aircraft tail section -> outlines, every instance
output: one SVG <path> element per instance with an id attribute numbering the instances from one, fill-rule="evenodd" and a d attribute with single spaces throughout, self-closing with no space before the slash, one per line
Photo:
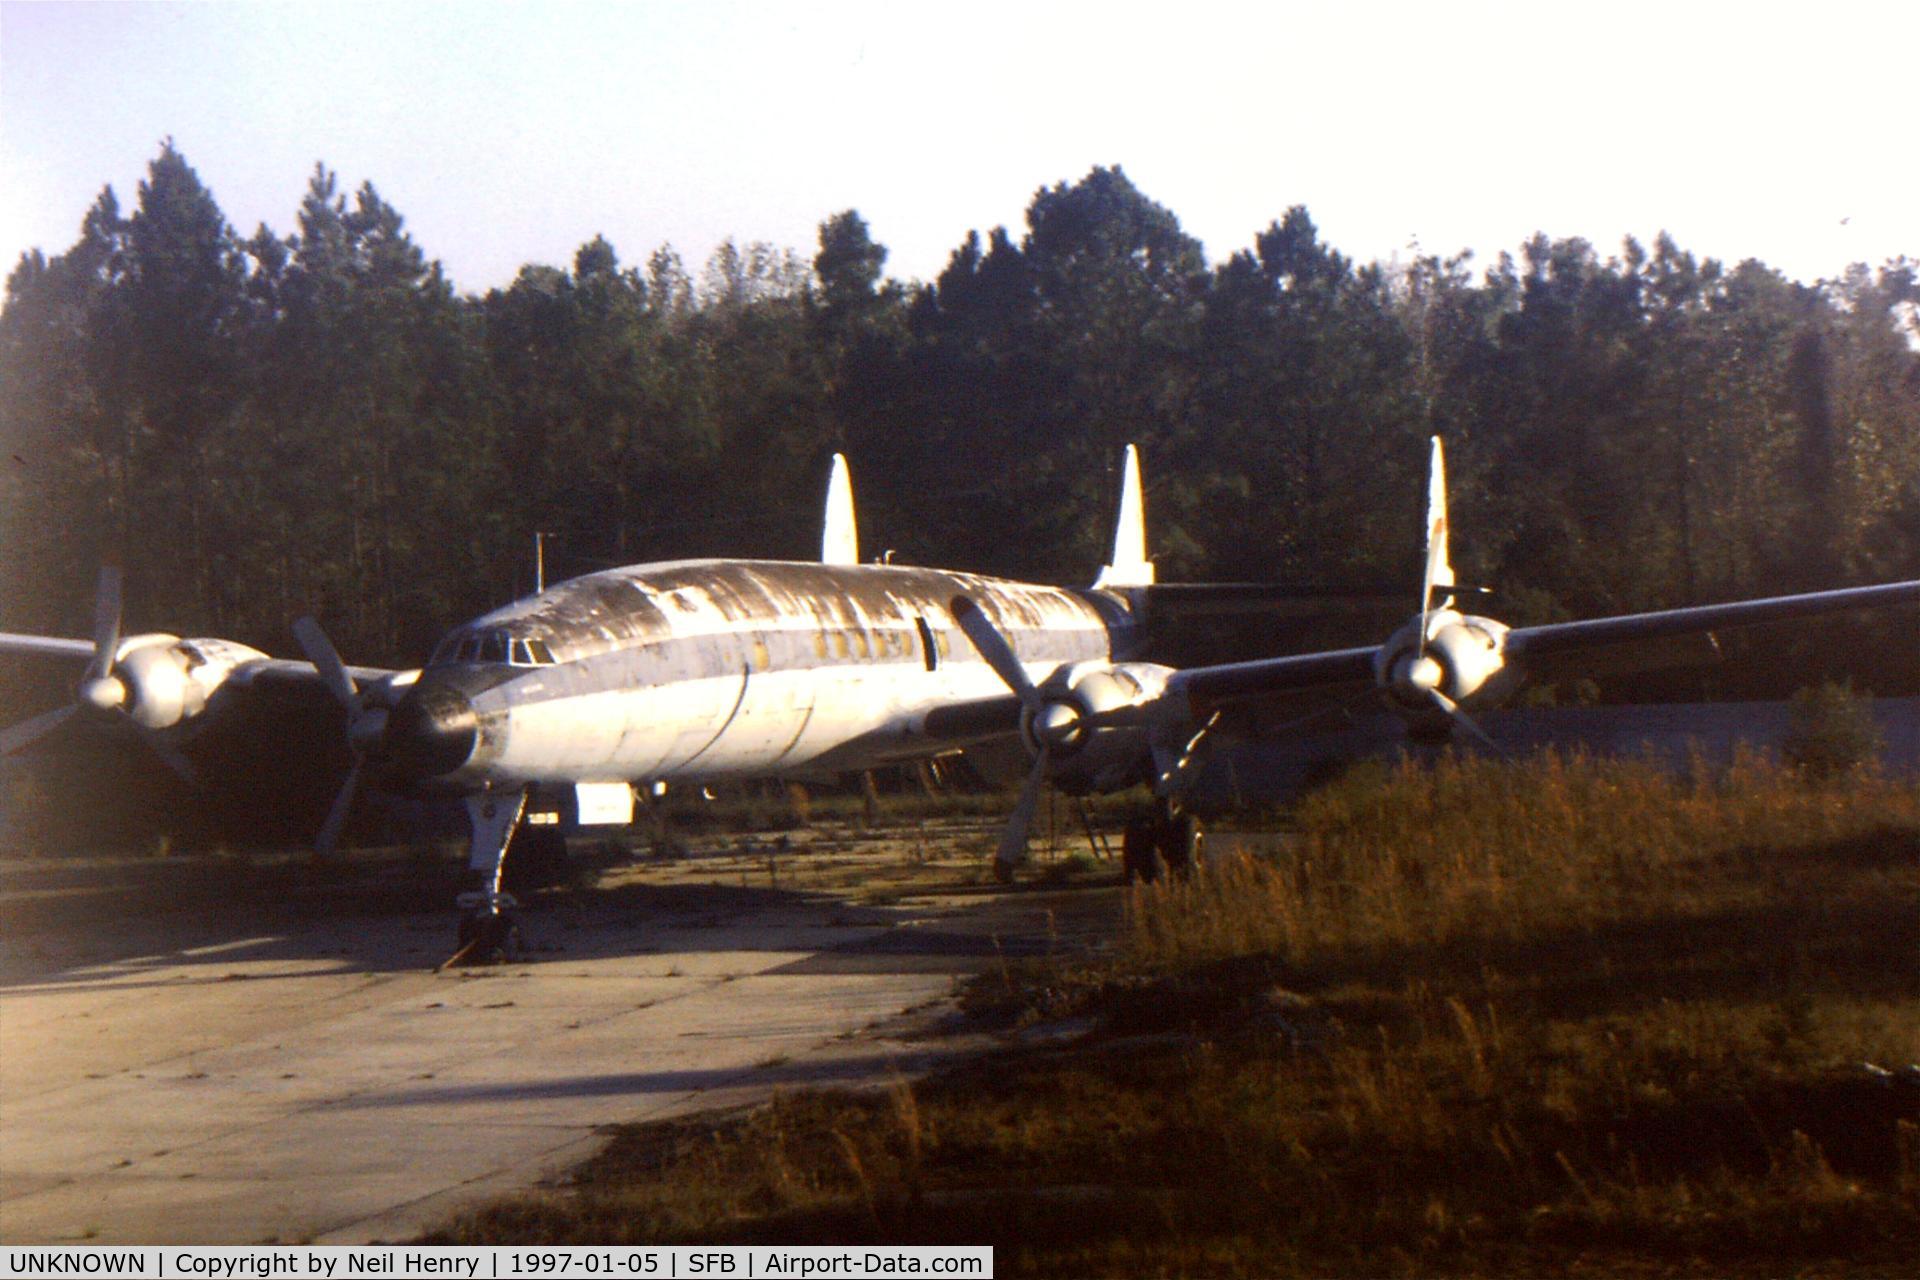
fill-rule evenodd
<path id="1" fill-rule="evenodd" d="M 1093 585 L 1097 589 L 1122 589 L 1151 586 L 1155 580 L 1155 569 L 1146 554 L 1144 508 L 1137 448 L 1130 443 L 1126 449 L 1123 465 L 1122 493 L 1111 562 L 1102 569 Z"/>
<path id="2" fill-rule="evenodd" d="M 844 455 L 836 452 L 833 459 L 826 501 L 821 559 L 822 564 L 857 565 L 859 561 L 856 519 L 848 464 Z"/>

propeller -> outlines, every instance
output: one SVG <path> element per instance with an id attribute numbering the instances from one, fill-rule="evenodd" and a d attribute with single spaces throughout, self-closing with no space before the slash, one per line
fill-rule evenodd
<path id="1" fill-rule="evenodd" d="M 362 776 L 368 751 L 378 740 L 385 727 L 386 711 L 364 705 L 358 686 L 318 622 L 310 616 L 302 616 L 292 627 L 297 642 L 331 693 L 347 712 L 347 738 L 352 757 L 350 770 L 330 806 L 315 843 L 315 852 L 323 856 L 332 855 L 350 814 Z"/>
<path id="2" fill-rule="evenodd" d="M 93 650 L 77 690 L 78 701 L 7 728 L 0 736 L 0 754 L 11 754 L 25 748 L 50 733 L 85 706 L 107 711 L 121 707 L 128 700 L 125 685 L 111 674 L 120 641 L 121 572 L 116 566 L 106 565 L 101 568 L 97 584 L 93 636 Z"/>
<path id="3" fill-rule="evenodd" d="M 1025 730 L 1036 757 L 1001 835 L 995 858 L 995 874 L 1004 880 L 1011 877 L 1013 867 L 1024 859 L 1028 836 L 1040 793 L 1049 776 L 1056 757 L 1076 752 L 1096 730 L 1142 722 L 1142 708 L 1130 703 L 1101 711 L 1089 709 L 1076 698 L 1048 698 L 1033 684 L 1007 640 L 979 606 L 965 596 L 956 596 L 948 607 L 957 624 L 984 661 L 1018 698 L 1025 713 Z M 1175 773 L 1183 770 L 1212 722 L 1188 741 Z"/>
<path id="4" fill-rule="evenodd" d="M 90 708 L 100 712 L 126 711 L 131 697 L 126 681 L 114 670 L 120 658 L 123 573 L 117 565 L 102 565 L 97 580 L 91 656 L 76 690 L 77 701 L 0 731 L 0 756 L 20 751 L 59 727 L 74 714 Z M 196 780 L 194 768 L 183 755 L 153 732 L 134 725 L 143 741 L 163 763 L 190 785 Z"/>
<path id="5" fill-rule="evenodd" d="M 1397 673 L 1398 696 L 1408 703 L 1429 702 L 1452 722 L 1465 728 L 1471 735 L 1496 754 L 1505 754 L 1442 688 L 1448 678 L 1447 670 L 1428 650 L 1436 640 L 1433 632 L 1436 613 L 1453 608 L 1457 584 L 1449 553 L 1449 524 L 1443 450 L 1440 438 L 1436 435 L 1431 442 L 1427 522 L 1427 543 L 1419 612 L 1411 655 L 1401 660 L 1406 664 Z M 1435 592 L 1444 593 L 1445 599 L 1435 608 Z"/>
<path id="6" fill-rule="evenodd" d="M 1418 649 L 1416 655 L 1408 659 L 1399 677 L 1400 696 L 1412 700 L 1425 699 L 1454 723 L 1464 728 L 1478 741 L 1496 755 L 1506 754 L 1460 706 L 1458 702 L 1446 694 L 1441 687 L 1446 681 L 1446 670 L 1438 660 Z M 1425 637 L 1426 621 L 1424 615 L 1421 621 L 1421 636 Z"/>
<path id="7" fill-rule="evenodd" d="M 1027 715 L 1026 730 L 1036 750 L 1066 753 L 1080 746 L 1090 732 L 1141 722 L 1142 714 L 1140 707 L 1130 704 L 1092 712 L 1074 699 L 1048 698 L 1033 684 L 1004 636 L 973 600 L 956 595 L 948 609 L 975 649 L 1019 700 Z"/>

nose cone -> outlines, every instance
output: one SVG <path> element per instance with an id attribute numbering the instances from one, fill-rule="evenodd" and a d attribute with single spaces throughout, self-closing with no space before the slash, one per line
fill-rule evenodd
<path id="1" fill-rule="evenodd" d="M 439 777 L 456 771 L 471 759 L 478 737 L 478 719 L 469 699 L 454 686 L 424 679 L 419 680 L 387 717 L 383 740 L 387 762 L 398 772 L 419 779 Z"/>
<path id="2" fill-rule="evenodd" d="M 127 700 L 126 686 L 118 679 L 109 675 L 84 680 L 79 687 L 79 695 L 83 701 L 102 711 L 111 711 L 124 706 Z"/>
<path id="3" fill-rule="evenodd" d="M 1408 681 L 1413 688 L 1425 692 L 1439 689 L 1445 678 L 1444 668 L 1432 657 L 1423 655 L 1409 665 L 1407 676 Z"/>
<path id="4" fill-rule="evenodd" d="M 1033 734 L 1036 739 L 1056 751 L 1065 749 L 1075 744 L 1081 733 L 1081 717 L 1077 708 L 1058 701 L 1047 703 L 1033 718 Z"/>

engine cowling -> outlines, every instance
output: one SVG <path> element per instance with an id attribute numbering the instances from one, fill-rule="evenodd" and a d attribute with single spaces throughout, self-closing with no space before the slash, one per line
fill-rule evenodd
<path id="1" fill-rule="evenodd" d="M 110 673 L 84 682 L 79 692 L 83 700 L 101 709 L 119 709 L 143 729 L 168 729 L 201 714 L 235 668 L 242 663 L 265 658 L 264 654 L 247 646 L 215 638 L 183 639 L 163 632 L 129 637 L 120 643 Z"/>
<path id="2" fill-rule="evenodd" d="M 1509 627 L 1490 618 L 1463 615 L 1451 610 L 1439 610 L 1412 621 L 1383 646 L 1376 661 L 1376 678 L 1390 699 L 1405 712 L 1426 712 L 1435 706 L 1435 693 L 1454 704 L 1462 704 L 1497 693 L 1504 682 L 1505 666 L 1504 647 Z"/>
<path id="3" fill-rule="evenodd" d="M 1028 749 L 1036 755 L 1044 751 L 1051 764 L 1052 782 L 1064 790 L 1103 789 L 1123 784 L 1150 759 L 1147 748 L 1149 723 L 1173 669 L 1147 663 L 1111 663 L 1088 661 L 1061 668 L 1039 687 L 1041 706 L 1022 715 L 1021 732 Z"/>

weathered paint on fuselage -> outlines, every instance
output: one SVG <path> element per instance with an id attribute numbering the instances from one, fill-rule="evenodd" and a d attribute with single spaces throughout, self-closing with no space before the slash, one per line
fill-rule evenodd
<path id="1" fill-rule="evenodd" d="M 971 700 L 1004 699 L 1008 691 L 957 629 L 948 605 L 964 593 L 992 617 L 1036 682 L 1067 662 L 1131 658 L 1136 631 L 1125 603 L 1115 593 L 1062 589 L 917 567 L 713 560 L 633 566 L 577 578 L 478 618 L 461 631 L 545 641 L 552 663 L 439 662 L 426 668 L 422 681 L 444 681 L 463 692 L 478 718 L 478 738 L 466 763 L 442 779 L 455 784 L 602 781 L 652 782 L 859 768 L 928 752 L 927 713 Z"/>

